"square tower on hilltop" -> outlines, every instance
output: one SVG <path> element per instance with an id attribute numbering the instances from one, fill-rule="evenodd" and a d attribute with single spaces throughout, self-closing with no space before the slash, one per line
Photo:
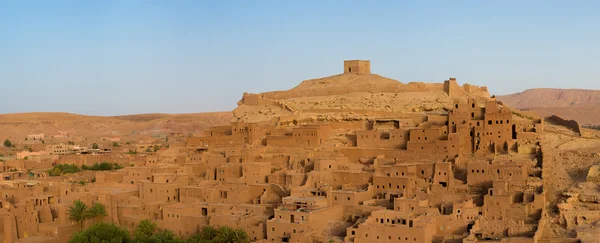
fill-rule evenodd
<path id="1" fill-rule="evenodd" d="M 361 74 L 371 74 L 370 65 L 370 61 L 368 60 L 345 60 L 344 63 L 344 73 Z"/>

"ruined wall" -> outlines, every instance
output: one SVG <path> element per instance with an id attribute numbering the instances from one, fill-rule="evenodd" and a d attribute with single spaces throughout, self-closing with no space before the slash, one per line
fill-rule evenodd
<path id="1" fill-rule="evenodd" d="M 580 124 L 577 122 L 573 120 L 566 120 L 558 116 L 554 115 L 551 116 L 546 118 L 547 121 L 552 123 L 566 127 L 575 132 L 581 136 L 583 136 Z"/>

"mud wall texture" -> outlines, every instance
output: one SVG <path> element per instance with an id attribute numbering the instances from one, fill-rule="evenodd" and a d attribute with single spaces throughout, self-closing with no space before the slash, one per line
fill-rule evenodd
<path id="1" fill-rule="evenodd" d="M 558 116 L 554 115 L 553 115 L 546 118 L 547 121 L 558 125 L 564 126 L 577 133 L 581 136 L 583 136 L 581 127 L 579 123 L 574 120 L 566 120 Z"/>

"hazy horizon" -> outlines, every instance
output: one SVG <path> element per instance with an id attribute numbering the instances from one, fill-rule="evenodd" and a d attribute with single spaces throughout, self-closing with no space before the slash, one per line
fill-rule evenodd
<path id="1" fill-rule="evenodd" d="M 449 2 L 426 2 L 412 1 L 368 3 L 347 1 L 261 2 L 230 1 L 224 2 L 181 1 L 173 2 L 147 1 L 111 1 L 93 2 L 61 1 L 28 3 L 15 1 L 0 4 L 0 82 L 3 89 L 0 113 L 55 112 L 108 116 L 155 113 L 181 114 L 233 110 L 244 92 L 254 93 L 290 89 L 307 79 L 324 77 L 341 73 L 344 59 L 371 59 L 372 72 L 402 82 L 441 82 L 454 76 L 460 84 L 468 83 L 488 87 L 491 94 L 501 95 L 519 92 L 533 88 L 600 89 L 600 70 L 595 65 L 600 54 L 600 30 L 596 25 L 600 20 L 596 12 L 600 2 L 584 1 L 573 3 L 557 1 Z"/>

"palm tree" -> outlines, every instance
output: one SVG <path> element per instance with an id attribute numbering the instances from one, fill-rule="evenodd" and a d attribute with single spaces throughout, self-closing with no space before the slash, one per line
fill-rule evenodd
<path id="1" fill-rule="evenodd" d="M 92 207 L 87 210 L 88 216 L 90 218 L 103 220 L 103 218 L 107 216 L 107 213 L 103 204 L 96 202 L 97 203 L 93 203 Z"/>
<path id="2" fill-rule="evenodd" d="M 182 242 L 180 239 L 175 236 L 173 232 L 167 229 L 160 229 L 154 234 L 153 234 L 151 238 L 153 242 L 168 243 L 178 243 Z"/>
<path id="3" fill-rule="evenodd" d="M 243 230 L 241 229 L 234 229 L 234 242 L 241 243 L 248 243 L 250 242 L 248 234 Z"/>
<path id="4" fill-rule="evenodd" d="M 88 218 L 87 207 L 82 201 L 78 200 L 77 200 L 72 204 L 74 205 L 69 206 L 68 212 L 69 216 L 69 220 L 70 219 L 79 223 L 80 225 L 80 230 L 83 230 L 83 222 Z"/>
<path id="5" fill-rule="evenodd" d="M 219 228 L 216 235 L 213 239 L 214 242 L 217 243 L 227 243 L 234 242 L 234 231 L 232 228 L 225 226 Z"/>
<path id="6" fill-rule="evenodd" d="M 234 229 L 225 226 L 218 229 L 216 237 L 212 240 L 216 243 L 246 243 L 250 242 L 249 239 L 248 235 L 243 230 L 239 229 Z"/>
<path id="7" fill-rule="evenodd" d="M 138 225 L 135 230 L 134 233 L 134 241 L 137 242 L 147 242 L 150 237 L 154 234 L 157 229 L 157 225 L 154 223 L 148 220 L 142 220 Z"/>
<path id="8" fill-rule="evenodd" d="M 205 228 L 204 226 L 200 234 L 201 238 L 207 240 L 211 240 L 216 237 L 217 233 L 217 231 L 214 227 L 210 226 L 206 226 Z"/>

